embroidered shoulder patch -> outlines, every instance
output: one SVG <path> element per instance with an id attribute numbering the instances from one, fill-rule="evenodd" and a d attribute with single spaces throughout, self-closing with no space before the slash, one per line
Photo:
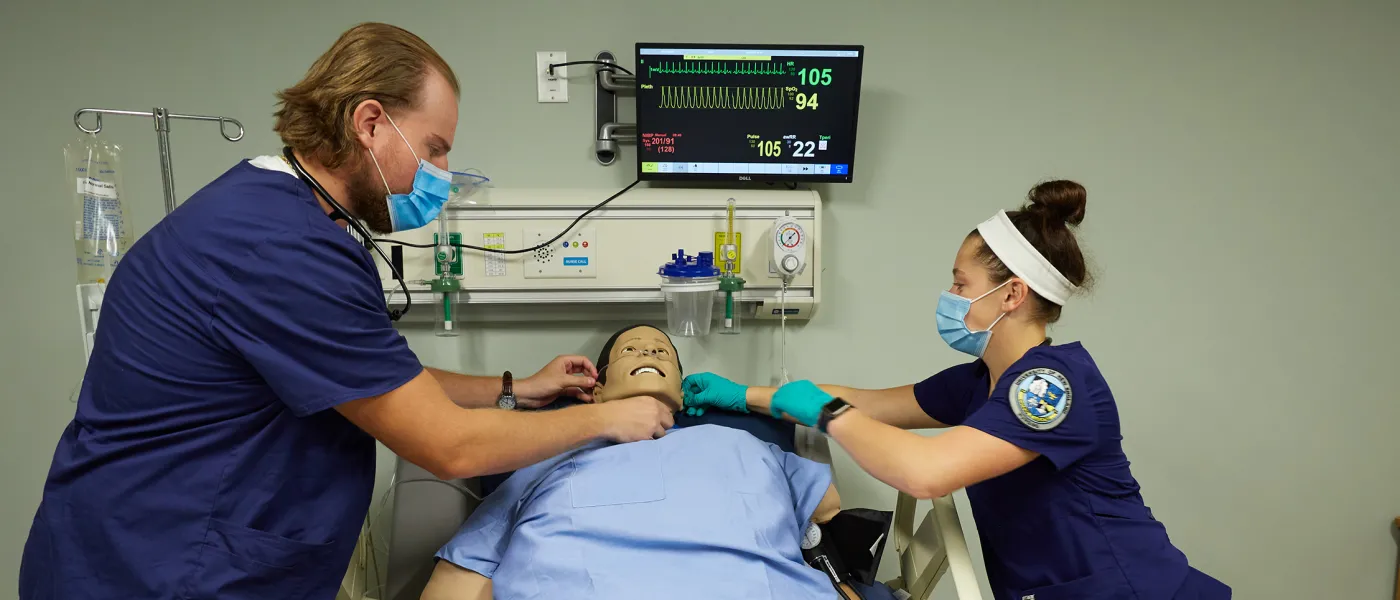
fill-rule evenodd
<path id="1" fill-rule="evenodd" d="M 1055 370 L 1046 368 L 1036 368 L 1025 371 L 1012 384 L 1009 391 L 1011 409 L 1022 423 L 1035 430 L 1049 430 L 1061 423 L 1071 408 L 1072 400 L 1072 391 L 1067 377 Z"/>

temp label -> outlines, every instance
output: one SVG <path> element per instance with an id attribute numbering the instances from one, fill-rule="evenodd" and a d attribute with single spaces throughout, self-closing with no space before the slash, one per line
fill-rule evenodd
<path id="1" fill-rule="evenodd" d="M 784 309 L 773 309 L 772 312 L 773 315 L 797 315 L 800 313 L 800 309 L 796 308 L 788 308 L 784 314 Z"/>
<path id="2" fill-rule="evenodd" d="M 564 257 L 562 262 L 564 266 L 588 266 L 588 257 Z"/>

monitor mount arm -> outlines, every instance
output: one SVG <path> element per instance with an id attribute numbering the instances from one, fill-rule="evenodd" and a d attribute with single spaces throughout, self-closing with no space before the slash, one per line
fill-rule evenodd
<path id="1" fill-rule="evenodd" d="M 595 156 L 600 165 L 611 165 L 617 160 L 619 143 L 635 143 L 637 139 L 636 123 L 620 123 L 617 118 L 617 97 L 618 93 L 635 94 L 636 86 L 636 77 L 624 74 L 603 65 L 597 65 L 594 70 L 597 78 L 595 98 Z M 611 52 L 603 51 L 596 56 L 595 60 L 606 63 L 613 63 L 617 60 Z"/>

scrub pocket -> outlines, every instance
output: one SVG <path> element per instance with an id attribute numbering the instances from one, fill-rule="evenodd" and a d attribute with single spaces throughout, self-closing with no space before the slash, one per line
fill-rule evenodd
<path id="1" fill-rule="evenodd" d="M 665 499 L 665 485 L 661 452 L 655 447 L 656 441 L 641 441 L 611 446 L 586 453 L 572 460 L 573 471 L 568 478 L 573 508 L 583 508 L 659 501 Z"/>
<path id="2" fill-rule="evenodd" d="M 1019 600 L 1131 600 L 1137 598 L 1121 572 L 1116 570 L 1106 570 L 1064 583 L 1026 590 L 1012 594 L 1012 598 Z"/>
<path id="3" fill-rule="evenodd" d="M 335 582 L 338 576 L 327 577 L 325 570 L 335 568 L 327 564 L 326 558 L 335 547 L 334 543 L 312 544 L 218 520 L 212 520 L 198 562 L 199 566 L 185 586 L 189 598 L 283 598 L 304 597 L 309 586 L 319 582 Z"/>

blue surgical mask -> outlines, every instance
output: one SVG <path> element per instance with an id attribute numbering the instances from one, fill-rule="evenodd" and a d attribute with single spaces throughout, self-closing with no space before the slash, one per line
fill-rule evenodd
<path id="1" fill-rule="evenodd" d="M 423 227 L 437 217 L 449 197 L 452 179 L 449 172 L 439 168 L 418 157 L 412 147 L 392 119 L 385 115 L 418 161 L 418 167 L 414 178 L 412 191 L 407 194 L 393 194 L 372 150 L 369 151 L 386 187 L 387 194 L 386 198 L 393 231 L 404 231 Z"/>
<path id="2" fill-rule="evenodd" d="M 969 329 L 965 319 L 971 308 L 972 304 L 986 297 L 1007 284 L 1009 280 L 974 299 L 967 299 L 945 290 L 941 294 L 935 315 L 939 334 L 946 343 L 955 350 L 980 358 L 985 351 L 992 333 L 991 329 L 1004 317 L 1004 312 L 986 330 L 973 332 Z"/>

